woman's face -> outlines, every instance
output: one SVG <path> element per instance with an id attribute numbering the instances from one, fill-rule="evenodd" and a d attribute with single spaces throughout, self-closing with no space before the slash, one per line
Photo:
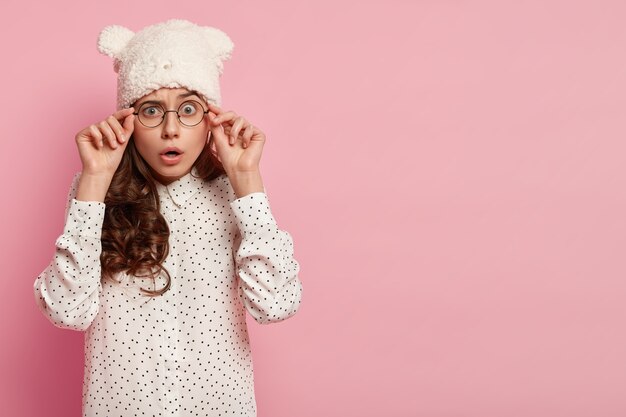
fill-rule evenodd
<path id="1" fill-rule="evenodd" d="M 156 127 L 146 127 L 139 120 L 139 116 L 136 116 L 134 124 L 133 139 L 137 150 L 150 167 L 153 175 L 159 182 L 166 185 L 189 173 L 194 163 L 206 145 L 210 128 L 208 116 L 204 115 L 201 122 L 191 127 L 181 124 L 175 112 L 167 112 L 163 121 Z M 161 88 L 150 93 L 137 100 L 133 106 L 136 113 L 141 111 L 147 115 L 158 115 L 160 111 L 156 106 L 160 105 L 163 111 L 172 110 L 178 110 L 182 103 L 189 100 L 195 100 L 203 105 L 198 111 L 208 110 L 208 105 L 200 96 L 184 88 Z M 178 148 L 180 155 L 173 159 L 163 154 L 171 147 Z M 194 112 L 193 107 L 184 106 L 181 110 L 181 116 Z M 150 103 L 141 108 L 146 102 Z"/>

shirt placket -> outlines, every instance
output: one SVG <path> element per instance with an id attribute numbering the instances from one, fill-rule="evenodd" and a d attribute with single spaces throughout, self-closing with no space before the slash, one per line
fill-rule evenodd
<path id="1" fill-rule="evenodd" d="M 181 402 L 180 382 L 178 376 L 178 371 L 180 368 L 180 349 L 178 339 L 179 332 L 178 311 L 178 307 L 176 297 L 177 292 L 176 279 L 178 272 L 177 258 L 178 254 L 172 243 L 175 239 L 175 235 L 173 231 L 174 227 L 172 223 L 173 219 L 167 218 L 170 225 L 170 254 L 164 264 L 170 273 L 172 281 L 170 289 L 165 294 L 167 301 L 163 303 L 163 307 L 164 335 L 163 339 L 164 381 L 164 408 L 166 411 L 165 415 L 171 417 L 180 416 Z"/>

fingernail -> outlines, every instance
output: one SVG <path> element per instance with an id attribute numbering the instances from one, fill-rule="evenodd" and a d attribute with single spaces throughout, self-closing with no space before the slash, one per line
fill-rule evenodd
<path id="1" fill-rule="evenodd" d="M 122 142 L 125 142 L 126 140 L 125 136 L 122 134 L 121 137 Z"/>

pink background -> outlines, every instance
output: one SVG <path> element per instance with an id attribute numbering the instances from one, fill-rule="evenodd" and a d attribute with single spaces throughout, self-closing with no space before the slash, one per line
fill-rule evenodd
<path id="1" fill-rule="evenodd" d="M 223 106 L 243 115 L 268 135 L 260 170 L 279 226 L 292 233 L 304 288 L 302 308 L 296 316 L 277 325 L 259 326 L 248 316 L 253 347 L 259 417 L 408 416 L 440 417 L 531 416 L 626 416 L 625 150 L 626 64 L 626 4 L 622 1 L 280 1 L 156 1 L 8 2 L 0 17 L 2 52 L 2 168 L 4 173 L 2 213 L 1 392 L 0 414 L 8 416 L 75 416 L 80 414 L 84 334 L 55 328 L 36 308 L 31 285 L 53 256 L 54 241 L 62 231 L 65 200 L 72 175 L 82 168 L 73 135 L 114 111 L 116 82 L 111 59 L 96 52 L 96 37 L 104 25 L 121 24 L 133 30 L 176 16 L 223 29 L 234 40 L 235 50 L 222 79 Z"/>

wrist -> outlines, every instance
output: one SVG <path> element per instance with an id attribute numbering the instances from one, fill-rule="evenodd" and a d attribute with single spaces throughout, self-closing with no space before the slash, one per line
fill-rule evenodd
<path id="1" fill-rule="evenodd" d="M 240 198 L 248 194 L 255 192 L 265 192 L 260 171 L 258 170 L 246 171 L 239 171 L 227 172 L 231 184 L 235 192 L 237 198 Z"/>
<path id="2" fill-rule="evenodd" d="M 107 192 L 113 178 L 107 175 L 92 174 L 82 171 L 77 187 L 76 199 L 80 201 L 95 201 L 104 202 Z"/>

